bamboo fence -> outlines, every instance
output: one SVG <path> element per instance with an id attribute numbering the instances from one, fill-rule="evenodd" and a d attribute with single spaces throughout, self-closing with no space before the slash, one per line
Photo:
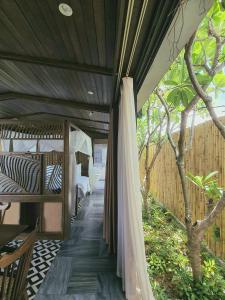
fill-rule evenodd
<path id="1" fill-rule="evenodd" d="M 225 188 L 225 142 L 216 128 L 211 121 L 195 126 L 195 129 L 192 146 L 186 154 L 185 165 L 186 173 L 190 172 L 194 175 L 206 175 L 213 171 L 218 171 L 218 181 L 220 186 Z M 180 180 L 175 161 L 174 154 L 168 142 L 164 144 L 151 173 L 150 184 L 150 192 L 154 195 L 155 199 L 159 201 L 179 219 L 183 224 L 184 220 L 184 209 L 182 192 Z M 220 258 L 225 259 L 225 209 L 217 218 L 213 226 L 208 231 L 205 238 L 209 248 Z M 193 217 L 193 222 L 197 219 L 203 219 L 206 211 L 206 204 L 203 195 L 200 190 L 191 183 L 188 183 L 188 188 L 191 201 Z M 143 153 L 140 163 L 140 168 L 141 180 L 143 180 L 144 174 L 144 159 L 145 153 Z M 150 155 L 152 155 L 155 146 L 150 146 Z M 173 134 L 175 139 L 177 134 Z M 225 123 L 225 118 L 222 119 Z"/>

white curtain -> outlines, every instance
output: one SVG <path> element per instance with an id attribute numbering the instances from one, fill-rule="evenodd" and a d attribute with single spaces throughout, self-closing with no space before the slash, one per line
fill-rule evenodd
<path id="1" fill-rule="evenodd" d="M 57 151 L 62 152 L 65 150 L 63 149 L 64 141 L 62 140 L 39 140 L 39 144 L 40 152 L 44 152 Z"/>
<path id="2" fill-rule="evenodd" d="M 91 155 L 89 158 L 89 167 L 88 165 L 89 172 L 88 170 L 89 174 L 89 178 L 91 190 L 92 193 L 95 183 L 96 177 L 94 173 L 93 161 L 93 157 Z"/>
<path id="3" fill-rule="evenodd" d="M 36 152 L 36 150 L 37 140 L 14 140 L 13 143 L 13 151 L 16 152 L 25 152 L 29 151 L 32 152 Z"/>
<path id="4" fill-rule="evenodd" d="M 138 154 L 136 138 L 136 125 L 134 101 L 133 86 L 133 82 L 132 78 L 125 77 L 121 89 L 121 98 L 119 110 L 118 150 L 118 231 L 117 262 L 117 270 L 118 276 L 122 277 L 123 285 L 128 300 L 150 300 L 154 299 L 149 281 L 145 254 L 143 228 L 142 221 L 142 202 L 140 190 L 139 170 L 138 159 Z"/>
<path id="5" fill-rule="evenodd" d="M 71 133 L 71 146 L 74 150 L 74 152 L 76 152 L 78 151 L 90 156 L 92 156 L 92 145 L 91 138 L 82 131 L 81 130 L 77 130 L 72 132 Z"/>
<path id="6" fill-rule="evenodd" d="M 10 140 L 0 140 L 1 144 L 1 151 L 4 152 L 9 152 L 9 148 Z"/>

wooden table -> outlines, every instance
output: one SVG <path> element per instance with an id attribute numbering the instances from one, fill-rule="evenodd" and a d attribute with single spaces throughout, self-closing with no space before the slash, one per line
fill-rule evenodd
<path id="1" fill-rule="evenodd" d="M 26 225 L 11 225 L 4 224 L 0 225 L 0 247 L 4 246 L 4 245 L 13 240 L 20 234 L 30 226 Z"/>

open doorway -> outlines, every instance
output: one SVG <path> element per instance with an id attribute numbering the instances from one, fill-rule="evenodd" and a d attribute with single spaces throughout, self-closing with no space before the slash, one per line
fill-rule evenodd
<path id="1" fill-rule="evenodd" d="M 97 190 L 104 190 L 105 184 L 105 173 L 106 169 L 107 151 L 107 143 L 106 143 L 100 142 L 102 143 L 95 143 L 94 146 L 94 165 L 95 181 L 94 188 Z"/>

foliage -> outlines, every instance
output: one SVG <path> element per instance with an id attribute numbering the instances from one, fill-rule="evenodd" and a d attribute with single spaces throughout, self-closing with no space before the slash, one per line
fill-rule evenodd
<path id="1" fill-rule="evenodd" d="M 193 34 L 179 55 L 155 90 L 153 95 L 157 96 L 166 113 L 167 121 L 166 131 L 169 142 L 174 153 L 181 183 L 183 195 L 184 207 L 185 223 L 188 239 L 187 245 L 194 283 L 199 282 L 200 286 L 189 286 L 189 289 L 185 290 L 186 284 L 188 277 L 182 278 L 185 285 L 183 288 L 183 298 L 188 299 L 200 299 L 196 291 L 201 291 L 199 295 L 204 295 L 204 283 L 200 280 L 205 280 L 209 277 L 204 277 L 200 261 L 200 246 L 203 240 L 205 232 L 210 225 L 212 225 L 220 211 L 225 207 L 225 203 L 222 189 L 218 186 L 217 182 L 214 178 L 215 172 L 206 176 L 196 176 L 189 174 L 188 179 L 202 190 L 208 201 L 208 210 L 203 221 L 194 223 L 191 212 L 192 208 L 191 202 L 199 199 L 191 199 L 188 190 L 186 173 L 185 156 L 186 152 L 190 149 L 193 140 L 196 111 L 201 111 L 209 113 L 214 123 L 224 138 L 225 140 L 225 127 L 218 119 L 213 106 L 213 102 L 219 94 L 225 90 L 225 76 L 224 72 L 225 64 L 225 26 L 224 28 L 225 14 L 224 7 L 219 0 L 216 0 L 207 15 L 203 20 L 195 34 Z M 164 272 L 163 267 L 167 269 L 172 266 L 165 266 L 158 257 L 152 256 L 150 260 L 151 265 L 155 265 L 155 272 Z M 180 129 L 176 137 L 172 136 L 171 119 L 174 113 L 176 114 L 179 124 Z M 176 282 L 176 274 L 178 279 L 186 273 L 178 274 L 182 268 L 178 263 L 176 273 L 174 268 L 174 270 L 171 282 Z M 192 116 L 190 134 L 187 136 L 187 129 L 191 112 Z M 211 286 L 208 282 L 205 288 Z M 181 282 L 178 286 L 182 286 Z"/>
<path id="2" fill-rule="evenodd" d="M 181 226 L 179 225 L 170 212 L 167 211 L 155 202 L 153 201 L 151 212 L 151 221 L 149 222 L 144 221 L 144 225 L 146 252 L 148 267 L 148 271 L 152 287 L 153 288 L 156 300 L 169 300 L 173 299 L 192 300 L 221 300 L 225 299 L 225 272 L 219 264 L 217 263 L 215 258 L 205 251 L 202 251 L 203 267 L 203 277 L 202 282 L 195 285 L 193 283 L 191 269 L 187 255 L 187 249 L 186 245 L 187 239 L 185 232 Z"/>
<path id="3" fill-rule="evenodd" d="M 165 113 L 162 107 L 160 109 L 159 106 L 159 101 L 153 93 L 149 98 L 144 105 L 142 109 L 142 115 L 137 120 L 137 140 L 139 151 L 140 154 L 146 145 L 149 138 L 149 142 L 155 144 L 159 142 L 163 137 L 159 134 L 161 134 L 160 129 L 160 124 L 163 124 L 165 120 Z M 149 119 L 147 115 L 148 113 L 150 114 L 150 118 Z"/>
<path id="4" fill-rule="evenodd" d="M 207 199 L 210 199 L 214 201 L 218 201 L 221 197 L 223 193 L 223 189 L 218 186 L 217 179 L 216 181 L 213 177 L 219 172 L 215 171 L 205 176 L 195 176 L 190 173 L 187 176 L 188 179 L 194 184 L 201 189 L 202 189 Z"/>
<path id="5" fill-rule="evenodd" d="M 211 26 L 218 36 L 223 37 L 225 36 L 225 10 L 220 1 L 216 0 L 207 15 L 202 21 L 196 33 L 196 37 L 191 52 L 193 64 L 195 68 L 195 73 L 200 84 L 212 95 L 214 95 L 214 101 L 220 94 L 225 92 L 225 78 L 224 67 L 214 73 L 210 72 L 211 68 L 213 68 L 215 63 L 215 58 L 217 50 L 216 38 L 210 32 Z M 171 107 L 176 108 L 175 112 L 182 112 L 190 103 L 196 94 L 196 92 L 191 83 L 184 58 L 184 50 L 182 50 L 157 87 L 162 90 L 167 103 Z M 223 42 L 220 50 L 218 53 L 218 65 L 222 64 L 225 59 L 225 43 Z M 200 98 L 195 108 L 200 113 L 206 113 L 202 100 Z"/>
<path id="6" fill-rule="evenodd" d="M 224 1 L 215 0 L 214 4 L 200 25 L 196 33 L 192 35 L 187 43 L 176 59 L 147 102 L 155 101 L 156 111 L 163 111 L 166 115 L 166 121 L 165 131 L 175 156 L 181 182 L 185 212 L 185 224 L 188 237 L 188 243 L 185 239 L 178 240 L 182 235 L 176 236 L 177 232 L 173 232 L 172 237 L 167 227 L 163 229 L 166 233 L 160 241 L 150 232 L 156 228 L 149 225 L 150 234 L 146 237 L 147 250 L 151 251 L 148 257 L 149 267 L 149 273 L 159 284 L 152 283 L 158 291 L 160 283 L 164 282 L 164 288 L 159 299 L 164 299 L 165 291 L 174 289 L 177 293 L 169 295 L 179 299 L 225 299 L 224 288 L 224 279 L 214 269 L 213 261 L 203 261 L 202 268 L 199 259 L 200 255 L 199 251 L 206 229 L 211 226 L 220 212 L 225 206 L 224 197 L 222 197 L 222 191 L 214 177 L 216 173 L 212 173 L 206 176 L 195 176 L 189 173 L 186 178 L 185 154 L 191 147 L 193 139 L 196 114 L 209 114 L 225 140 L 225 127 L 218 119 L 214 108 L 215 102 L 220 94 L 225 92 L 225 12 Z M 203 222 L 193 222 L 191 214 L 191 202 L 199 199 L 191 199 L 188 190 L 187 180 L 189 180 L 201 189 L 208 201 L 208 211 Z M 154 112 L 151 120 L 146 125 L 142 123 L 140 127 L 141 136 L 144 143 L 149 140 L 145 132 L 149 133 L 149 126 L 155 122 Z M 172 134 L 174 130 L 172 125 L 173 117 L 179 125 L 180 129 L 175 139 Z M 190 135 L 187 134 L 187 128 L 192 114 Z M 187 243 L 190 263 L 187 256 L 185 243 Z M 162 216 L 158 221 L 159 229 L 163 220 Z M 156 247 L 154 250 L 154 242 Z"/>

